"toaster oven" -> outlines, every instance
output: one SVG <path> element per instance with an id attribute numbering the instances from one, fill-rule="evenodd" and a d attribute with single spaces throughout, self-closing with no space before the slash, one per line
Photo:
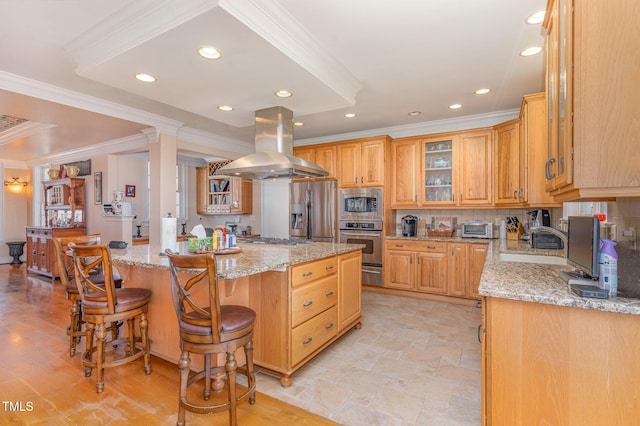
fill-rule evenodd
<path id="1" fill-rule="evenodd" d="M 498 233 L 496 229 L 492 223 L 488 223 L 477 221 L 469 221 L 462 224 L 462 238 L 478 238 L 493 239 L 498 237 Z"/>

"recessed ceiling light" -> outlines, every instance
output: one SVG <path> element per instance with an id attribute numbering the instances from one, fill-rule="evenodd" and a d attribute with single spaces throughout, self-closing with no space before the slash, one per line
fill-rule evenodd
<path id="1" fill-rule="evenodd" d="M 462 105 L 460 104 L 453 104 L 448 107 L 451 109 L 458 109 L 462 107 Z"/>
<path id="2" fill-rule="evenodd" d="M 421 115 L 421 111 L 412 111 L 407 114 L 410 116 L 417 116 Z"/>
<path id="3" fill-rule="evenodd" d="M 155 82 L 156 80 L 156 78 L 148 74 L 142 73 L 140 73 L 135 75 L 135 78 L 139 80 L 140 81 L 149 83 L 151 82 Z"/>
<path id="4" fill-rule="evenodd" d="M 213 47 L 209 46 L 203 46 L 198 49 L 198 54 L 204 58 L 209 59 L 219 59 L 222 55 L 220 51 Z"/>
<path id="5" fill-rule="evenodd" d="M 293 123 L 295 127 L 296 126 L 302 126 L 305 124 L 302 122 L 298 121 Z"/>
<path id="6" fill-rule="evenodd" d="M 284 98 L 292 97 L 293 93 L 287 90 L 278 90 L 280 91 L 276 91 L 275 94 L 277 97 Z"/>
<path id="7" fill-rule="evenodd" d="M 526 49 L 520 52 L 520 55 L 524 57 L 526 57 L 538 54 L 539 53 L 542 51 L 542 47 L 538 46 L 535 46 L 527 48 Z"/>
<path id="8" fill-rule="evenodd" d="M 492 90 L 488 88 L 482 88 L 480 89 L 479 89 L 474 92 L 476 95 L 480 95 L 489 93 Z"/>
<path id="9" fill-rule="evenodd" d="M 353 118 L 357 115 L 354 113 L 346 113 L 344 116 L 347 118 Z"/>
<path id="10" fill-rule="evenodd" d="M 526 23 L 529 24 L 533 25 L 542 23 L 544 19 L 545 13 L 544 9 L 533 14 L 526 19 Z"/>
<path id="11" fill-rule="evenodd" d="M 222 106 L 218 106 L 218 109 L 222 111 L 228 112 L 233 110 L 233 107 L 225 105 L 220 105 Z"/>

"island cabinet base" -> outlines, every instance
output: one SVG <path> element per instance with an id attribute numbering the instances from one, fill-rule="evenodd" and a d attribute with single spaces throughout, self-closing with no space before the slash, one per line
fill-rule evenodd
<path id="1" fill-rule="evenodd" d="M 360 328 L 361 308 L 361 281 L 359 272 L 362 252 L 358 251 L 290 267 L 284 271 L 269 271 L 234 279 L 219 280 L 221 304 L 233 304 L 251 307 L 257 314 L 254 329 L 254 362 L 256 366 L 268 372 L 280 375 L 282 385 L 288 388 L 292 383 L 291 375 L 352 328 Z M 124 280 L 124 287 L 149 288 L 152 292 L 148 315 L 151 352 L 155 355 L 174 363 L 178 362 L 180 355 L 178 327 L 171 294 L 170 270 L 146 267 L 114 262 Z M 201 357 L 192 356 L 192 370 L 202 369 L 203 363 Z M 205 301 L 207 296 L 204 287 L 201 292 L 192 292 L 192 297 Z M 240 366 L 244 363 L 244 354 L 239 350 L 236 357 Z M 296 271 L 305 276 L 302 283 L 296 277 Z M 220 355 L 218 362 L 224 364 L 224 355 Z"/>
<path id="2" fill-rule="evenodd" d="M 482 371 L 483 425 L 545 424 L 554 425 L 624 425 L 637 424 L 640 416 L 640 364 L 637 357 L 640 352 L 640 316 L 496 298 L 486 296 L 483 306 L 483 338 Z"/>

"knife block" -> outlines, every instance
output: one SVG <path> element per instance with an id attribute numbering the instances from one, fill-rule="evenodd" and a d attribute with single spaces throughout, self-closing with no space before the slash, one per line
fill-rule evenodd
<path id="1" fill-rule="evenodd" d="M 525 233 L 523 225 L 519 223 L 515 232 L 507 232 L 507 239 L 510 240 L 519 240 Z"/>

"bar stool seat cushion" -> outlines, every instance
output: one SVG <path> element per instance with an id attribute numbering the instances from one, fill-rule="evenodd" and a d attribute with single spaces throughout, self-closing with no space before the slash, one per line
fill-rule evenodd
<path id="1" fill-rule="evenodd" d="M 120 313 L 138 308 L 148 304 L 151 296 L 151 290 L 140 288 L 124 288 L 122 289 L 116 289 L 117 304 L 115 307 L 115 312 Z M 84 313 L 92 315 L 99 314 L 105 315 L 109 313 L 108 303 L 105 299 L 104 294 L 96 292 L 90 292 L 84 295 L 83 306 Z"/>
<path id="2" fill-rule="evenodd" d="M 247 307 L 235 305 L 220 305 L 221 333 L 221 342 L 237 338 L 238 332 L 246 328 L 247 332 L 251 330 L 255 321 L 256 315 L 254 311 Z M 208 313 L 208 317 L 195 311 L 187 313 L 182 313 L 179 324 L 180 330 L 188 334 L 192 334 L 200 336 L 212 336 L 211 321 L 211 311 L 209 306 L 204 310 Z M 189 339 L 183 335 L 183 339 Z"/>

